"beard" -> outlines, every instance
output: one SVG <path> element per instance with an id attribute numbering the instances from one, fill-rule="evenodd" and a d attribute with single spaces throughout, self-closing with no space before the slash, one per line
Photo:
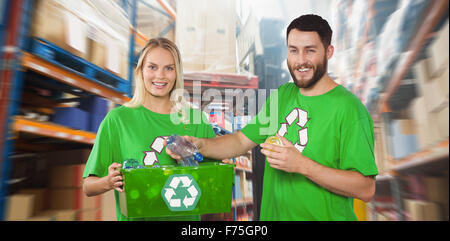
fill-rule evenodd
<path id="1" fill-rule="evenodd" d="M 307 64 L 297 65 L 293 67 L 292 66 L 288 64 L 288 68 L 295 84 L 298 88 L 310 88 L 312 87 L 323 77 L 327 70 L 327 59 L 325 55 L 323 61 L 315 66 Z M 297 79 L 294 72 L 296 69 L 300 69 L 301 68 L 311 68 L 313 71 L 313 76 L 308 80 L 304 80 L 302 81 Z"/>

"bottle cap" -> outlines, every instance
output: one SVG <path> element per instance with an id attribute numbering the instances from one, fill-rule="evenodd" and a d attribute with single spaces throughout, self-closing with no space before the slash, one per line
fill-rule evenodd
<path id="1" fill-rule="evenodd" d="M 199 161 L 197 162 L 203 161 L 203 157 L 201 153 L 197 152 L 194 154 L 194 160 Z"/>

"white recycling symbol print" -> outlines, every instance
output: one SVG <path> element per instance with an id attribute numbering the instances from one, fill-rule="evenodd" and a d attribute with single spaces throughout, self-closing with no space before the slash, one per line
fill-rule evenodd
<path id="1" fill-rule="evenodd" d="M 164 147 L 164 137 L 160 136 L 156 137 L 153 142 L 150 146 L 150 148 L 154 151 L 144 151 L 145 156 L 144 157 L 143 161 L 144 165 L 148 166 L 152 166 L 153 165 L 157 162 L 159 163 L 157 155 L 157 152 L 159 155 L 162 151 Z"/>
<path id="2" fill-rule="evenodd" d="M 308 112 L 298 108 L 294 108 L 285 118 L 286 122 L 282 122 L 279 129 L 277 133 L 281 136 L 285 136 L 288 132 L 288 126 L 290 126 L 295 122 L 293 121 L 298 120 L 296 124 L 297 125 L 302 128 L 298 131 L 298 137 L 299 141 L 294 143 L 295 148 L 301 152 L 302 152 L 306 146 L 308 142 L 308 128 L 305 128 L 305 126 L 308 121 Z"/>
<path id="3" fill-rule="evenodd" d="M 167 179 L 166 183 L 162 189 L 161 194 L 166 204 L 171 211 L 188 211 L 193 210 L 196 206 L 199 200 L 201 195 L 201 191 L 198 185 L 194 179 L 190 174 L 174 174 Z"/>

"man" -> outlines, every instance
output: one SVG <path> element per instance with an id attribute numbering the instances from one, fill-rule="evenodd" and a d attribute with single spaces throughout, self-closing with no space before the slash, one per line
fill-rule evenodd
<path id="1" fill-rule="evenodd" d="M 374 136 L 372 119 L 366 109 L 357 97 L 343 87 L 334 82 L 327 74 L 327 61 L 333 56 L 334 48 L 331 44 L 332 31 L 327 22 L 317 15 L 305 15 L 293 20 L 287 29 L 288 66 L 294 82 L 282 85 L 275 94 L 271 95 L 252 123 L 248 125 L 239 132 L 211 139 L 185 137 L 196 144 L 200 151 L 206 156 L 217 159 L 223 159 L 242 155 L 259 143 L 262 148 L 262 152 L 266 157 L 260 220 L 357 220 L 353 210 L 353 197 L 367 202 L 371 200 L 375 191 L 375 183 L 374 176 L 378 174 L 373 151 Z M 270 123 L 264 123 L 267 113 L 273 112 L 276 107 L 278 114 L 276 119 L 279 129 L 267 132 Z M 263 143 L 267 137 L 277 134 L 284 146 Z M 180 158 L 169 151 L 173 158 Z"/>

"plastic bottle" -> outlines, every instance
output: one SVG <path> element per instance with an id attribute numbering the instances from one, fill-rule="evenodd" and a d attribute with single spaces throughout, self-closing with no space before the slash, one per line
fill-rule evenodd
<path id="1" fill-rule="evenodd" d="M 198 150 L 196 146 L 192 143 L 177 135 L 171 135 L 167 140 L 167 148 L 173 152 L 174 153 L 182 157 L 183 161 L 182 163 L 178 163 L 184 166 L 198 166 L 198 162 L 203 161 L 203 157 L 202 155 Z"/>
<path id="2" fill-rule="evenodd" d="M 144 168 L 144 165 L 141 165 L 137 160 L 133 159 L 126 159 L 123 164 L 123 169 L 135 169 Z"/>

